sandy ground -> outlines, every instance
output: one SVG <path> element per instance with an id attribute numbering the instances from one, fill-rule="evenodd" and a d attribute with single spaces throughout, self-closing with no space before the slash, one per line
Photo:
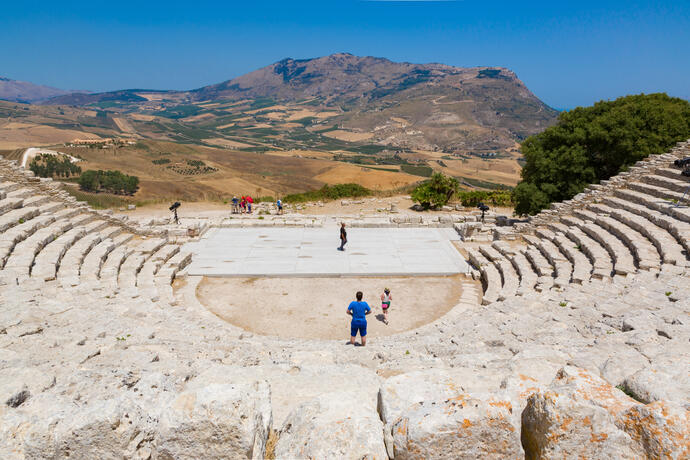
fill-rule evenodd
<path id="1" fill-rule="evenodd" d="M 258 334 L 288 338 L 332 339 L 342 337 L 344 341 L 349 340 L 350 317 L 346 313 L 347 305 L 355 298 L 356 290 L 361 290 L 372 309 L 372 313 L 368 317 L 368 340 L 416 328 L 433 321 L 446 313 L 456 305 L 462 293 L 462 282 L 469 282 L 463 275 L 439 277 L 292 278 L 204 278 L 197 288 L 197 298 L 210 311 L 229 323 Z M 394 297 L 389 312 L 389 325 L 384 324 L 380 296 L 384 287 L 388 287 Z"/>

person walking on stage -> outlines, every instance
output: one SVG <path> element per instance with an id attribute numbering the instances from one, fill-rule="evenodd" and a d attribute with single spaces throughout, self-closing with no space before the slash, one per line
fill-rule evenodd
<path id="1" fill-rule="evenodd" d="M 283 206 L 282 201 L 279 197 L 276 202 L 277 210 L 278 210 L 278 214 L 283 214 Z"/>
<path id="2" fill-rule="evenodd" d="M 358 332 L 360 334 L 362 347 L 366 345 L 367 325 L 366 315 L 371 314 L 371 309 L 367 302 L 362 302 L 363 294 L 360 290 L 356 294 L 356 301 L 352 301 L 347 308 L 347 314 L 352 316 L 351 325 L 350 344 L 355 345 L 355 340 Z"/>
<path id="3" fill-rule="evenodd" d="M 347 242 L 347 233 L 345 229 L 345 223 L 341 223 L 340 234 L 341 245 L 338 249 L 338 250 L 343 251 L 345 250 L 344 247 Z"/>
<path id="4" fill-rule="evenodd" d="M 382 308 L 384 316 L 384 323 L 388 326 L 388 312 L 392 299 L 392 295 L 390 292 L 389 288 L 384 288 L 384 292 L 381 294 Z"/>

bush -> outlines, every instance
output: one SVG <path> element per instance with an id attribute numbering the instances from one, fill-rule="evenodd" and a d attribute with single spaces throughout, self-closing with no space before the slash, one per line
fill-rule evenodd
<path id="1" fill-rule="evenodd" d="M 429 180 L 416 187 L 411 193 L 411 198 L 416 202 L 420 204 L 423 208 L 428 209 L 432 207 L 439 207 L 447 204 L 451 197 L 458 191 L 459 185 L 458 180 L 452 177 L 446 176 L 441 173 L 434 173 Z"/>
<path id="2" fill-rule="evenodd" d="M 33 158 L 29 165 L 29 169 L 37 176 L 42 177 L 62 177 L 67 178 L 81 173 L 81 168 L 75 164 L 71 162 L 69 158 L 65 156 L 61 156 L 46 154 L 39 154 Z"/>
<path id="3" fill-rule="evenodd" d="M 566 200 L 583 191 L 587 185 L 609 178 L 628 166 L 650 155 L 665 152 L 677 142 L 690 138 L 690 103 L 682 99 L 670 97 L 662 93 L 628 96 L 611 101 L 601 101 L 592 106 L 561 113 L 557 124 L 541 133 L 530 137 L 522 143 L 522 152 L 526 161 L 522 173 L 522 180 L 514 190 L 513 196 L 517 214 L 534 214 L 547 207 L 551 202 Z"/>
<path id="4" fill-rule="evenodd" d="M 137 191 L 139 182 L 138 177 L 126 175 L 118 171 L 87 170 L 81 175 L 78 182 L 81 189 L 90 192 L 100 192 L 102 191 L 115 194 L 123 194 L 132 195 Z"/>
<path id="5" fill-rule="evenodd" d="M 347 184 L 325 185 L 320 189 L 297 194 L 291 194 L 287 195 L 282 199 L 286 203 L 299 203 L 311 201 L 328 200 L 333 200 L 343 198 L 354 198 L 372 195 L 370 190 L 358 184 L 352 183 Z"/>
<path id="6" fill-rule="evenodd" d="M 513 205 L 511 192 L 506 190 L 498 190 L 494 191 L 464 191 L 458 192 L 457 197 L 463 206 L 468 207 L 475 207 L 480 203 L 489 204 L 493 206 L 509 207 Z"/>

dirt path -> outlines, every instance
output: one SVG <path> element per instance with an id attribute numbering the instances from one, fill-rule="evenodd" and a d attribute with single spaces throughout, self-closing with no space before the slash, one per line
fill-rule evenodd
<path id="1" fill-rule="evenodd" d="M 361 290 L 373 311 L 368 318 L 369 340 L 419 327 L 442 316 L 457 304 L 462 292 L 462 282 L 472 282 L 460 275 L 446 277 L 346 278 L 204 278 L 197 288 L 197 297 L 209 310 L 221 318 L 239 327 L 255 333 L 286 338 L 302 337 L 314 339 L 348 339 L 350 318 L 346 313 L 347 304 L 353 300 L 357 290 Z M 379 297 L 385 286 L 391 289 L 393 300 L 389 314 L 389 326 L 382 322 L 383 316 Z"/>

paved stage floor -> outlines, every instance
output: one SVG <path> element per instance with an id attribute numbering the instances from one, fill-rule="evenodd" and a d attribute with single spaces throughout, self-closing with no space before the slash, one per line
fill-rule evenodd
<path id="1" fill-rule="evenodd" d="M 252 276 L 358 276 L 381 275 L 448 275 L 468 272 L 468 265 L 450 241 L 459 238 L 453 229 L 443 228 L 347 228 L 348 243 L 344 252 L 338 251 L 339 241 L 339 228 L 311 228 L 255 227 L 251 228 L 224 228 L 212 229 L 198 242 L 187 245 L 193 253 L 193 261 L 188 271 L 189 275 L 254 277 Z"/>

